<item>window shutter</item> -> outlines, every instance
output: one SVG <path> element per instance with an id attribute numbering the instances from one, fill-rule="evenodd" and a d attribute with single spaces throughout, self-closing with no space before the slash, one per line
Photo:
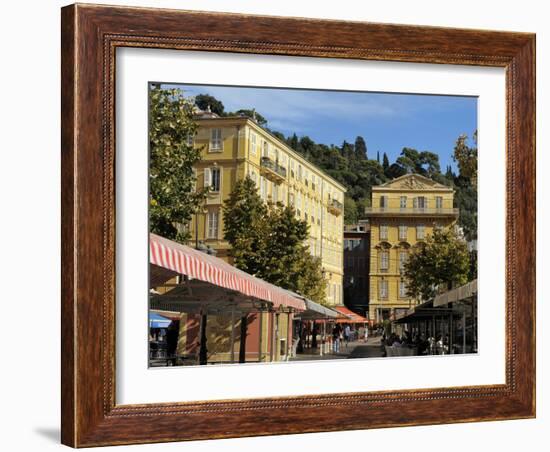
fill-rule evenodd
<path id="1" fill-rule="evenodd" d="M 204 188 L 212 186 L 211 185 L 211 173 L 209 168 L 205 168 L 204 171 Z"/>

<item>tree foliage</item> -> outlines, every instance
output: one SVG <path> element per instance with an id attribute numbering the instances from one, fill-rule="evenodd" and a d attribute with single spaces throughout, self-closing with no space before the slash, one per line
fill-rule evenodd
<path id="1" fill-rule="evenodd" d="M 365 160 L 368 158 L 366 142 L 362 136 L 357 136 L 355 142 L 355 150 L 356 158 L 360 160 Z"/>
<path id="2" fill-rule="evenodd" d="M 238 109 L 234 114 L 232 113 L 228 113 L 228 116 L 235 115 L 240 116 L 244 116 L 253 119 L 255 119 L 260 126 L 266 126 L 267 122 L 266 118 L 259 113 L 257 112 L 253 109 Z"/>
<path id="3" fill-rule="evenodd" d="M 455 145 L 453 158 L 457 163 L 460 176 L 469 179 L 473 187 L 477 188 L 477 160 L 478 156 L 477 143 L 477 130 L 473 137 L 475 146 L 468 146 L 468 136 L 465 134 L 460 135 L 457 140 Z"/>
<path id="4" fill-rule="evenodd" d="M 230 253 L 234 260 L 235 266 L 253 275 L 258 275 L 264 268 L 263 254 L 266 246 L 265 241 L 265 230 L 261 229 L 266 225 L 267 207 L 257 192 L 256 184 L 247 176 L 246 178 L 236 183 L 232 191 L 222 207 L 224 220 L 224 237 L 231 245 Z"/>
<path id="5" fill-rule="evenodd" d="M 293 208 L 275 204 L 266 205 L 258 195 L 256 185 L 250 178 L 247 177 L 237 183 L 223 206 L 224 220 L 224 237 L 231 246 L 230 253 L 234 260 L 234 265 L 247 272 L 276 285 L 299 293 L 310 299 L 325 303 L 326 283 L 322 273 L 320 259 L 311 255 L 306 242 L 309 237 L 309 230 L 307 222 L 296 219 Z"/>
<path id="6" fill-rule="evenodd" d="M 223 103 L 219 100 L 212 96 L 207 94 L 198 94 L 195 98 L 195 103 L 201 110 L 205 111 L 209 109 L 214 113 L 220 116 L 225 116 L 225 111 Z"/>
<path id="7" fill-rule="evenodd" d="M 150 157 L 149 180 L 149 198 L 150 208 L 149 213 L 150 231 L 167 238 L 184 243 L 189 237 L 183 226 L 187 225 L 193 215 L 204 199 L 206 191 L 196 191 L 193 167 L 200 159 L 201 151 L 188 144 L 188 136 L 194 136 L 197 127 L 193 120 L 193 102 L 184 96 L 180 89 L 162 89 L 158 84 L 150 88 L 149 99 L 149 141 Z"/>
<path id="8" fill-rule="evenodd" d="M 461 285 L 467 283 L 470 270 L 470 258 L 467 247 L 466 242 L 456 234 L 454 228 L 446 228 L 439 230 L 434 230 L 433 234 L 429 236 L 425 244 L 421 244 L 410 253 L 409 258 L 405 265 L 404 275 L 407 280 L 408 291 L 410 296 L 426 300 L 432 298 L 437 292 L 438 287 L 445 290 L 457 285 Z"/>

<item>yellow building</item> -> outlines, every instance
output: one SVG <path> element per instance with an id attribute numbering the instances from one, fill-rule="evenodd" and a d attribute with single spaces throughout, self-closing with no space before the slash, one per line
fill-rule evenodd
<path id="1" fill-rule="evenodd" d="M 387 319 L 397 311 L 410 308 L 419 302 L 407 296 L 406 282 L 402 277 L 403 268 L 411 249 L 431 235 L 434 228 L 450 226 L 456 222 L 459 212 L 453 205 L 453 190 L 428 178 L 415 174 L 408 174 L 372 188 L 372 207 L 366 209 L 371 228 L 369 318 L 377 322 Z"/>
<path id="2" fill-rule="evenodd" d="M 261 196 L 266 202 L 280 203 L 295 207 L 297 217 L 308 222 L 310 229 L 310 254 L 321 258 L 323 270 L 328 283 L 326 303 L 332 305 L 343 305 L 343 205 L 345 188 L 301 156 L 280 140 L 259 126 L 256 121 L 245 117 L 220 117 L 208 112 L 197 118 L 198 130 L 194 138 L 194 146 L 202 148 L 202 160 L 196 165 L 197 187 L 210 186 L 210 192 L 206 200 L 203 211 L 194 217 L 190 225 L 191 239 L 216 249 L 218 257 L 228 260 L 229 245 L 224 239 L 222 205 L 238 181 L 249 175 L 256 184 Z"/>

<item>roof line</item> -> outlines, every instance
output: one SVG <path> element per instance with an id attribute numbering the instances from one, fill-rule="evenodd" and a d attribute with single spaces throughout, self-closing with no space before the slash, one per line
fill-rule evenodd
<path id="1" fill-rule="evenodd" d="M 301 155 L 287 144 L 283 142 L 271 132 L 263 128 L 258 124 L 254 122 L 251 118 L 247 117 L 235 116 L 227 116 L 229 117 L 207 118 L 199 118 L 195 120 L 200 121 L 206 121 L 229 120 L 243 120 L 249 123 L 261 131 L 267 134 L 274 140 L 281 144 L 288 151 L 293 154 L 295 158 L 300 159 L 306 162 L 315 168 L 320 172 L 327 178 L 332 182 L 342 189 L 343 193 L 347 192 L 347 188 L 341 183 L 325 172 L 325 171 L 315 164 L 311 162 Z"/>

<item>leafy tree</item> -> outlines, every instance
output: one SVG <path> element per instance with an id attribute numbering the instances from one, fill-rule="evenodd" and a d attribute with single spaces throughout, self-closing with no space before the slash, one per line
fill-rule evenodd
<path id="1" fill-rule="evenodd" d="M 293 208 L 279 204 L 275 205 L 271 204 L 269 208 L 266 220 L 268 225 L 264 232 L 266 236 L 264 258 L 264 268 L 257 275 L 263 279 L 274 284 L 301 294 L 306 297 L 321 303 L 325 303 L 326 282 L 323 276 L 320 259 L 314 257 L 310 254 L 307 242 L 309 235 L 309 227 L 307 222 L 297 219 Z"/>
<path id="2" fill-rule="evenodd" d="M 458 223 L 463 228 L 466 239 L 471 240 L 477 238 L 477 206 L 478 202 L 477 189 L 471 183 L 470 179 L 460 176 L 458 176 L 453 180 L 455 192 L 454 200 L 455 206 L 459 208 L 460 214 Z"/>
<path id="3" fill-rule="evenodd" d="M 253 275 L 257 275 L 264 270 L 265 235 L 267 208 L 257 191 L 256 185 L 249 176 L 237 182 L 222 208 L 224 217 L 224 238 L 231 245 L 230 254 L 233 258 L 235 266 Z"/>
<path id="4" fill-rule="evenodd" d="M 324 305 L 326 304 L 327 281 L 324 277 L 320 258 L 312 256 L 309 252 L 304 252 L 301 256 L 298 266 L 298 276 L 296 288 L 296 292 L 301 294 L 307 298 Z"/>
<path id="5" fill-rule="evenodd" d="M 365 141 L 363 137 L 361 136 L 357 136 L 355 142 L 355 152 L 357 159 L 364 160 L 368 159 L 367 150 L 367 146 Z"/>
<path id="6" fill-rule="evenodd" d="M 421 244 L 411 252 L 405 266 L 404 276 L 407 280 L 409 296 L 426 300 L 431 298 L 435 295 L 438 288 L 450 289 L 454 285 L 461 285 L 467 282 L 470 271 L 470 258 L 465 241 L 458 237 L 453 227 L 439 230 L 434 230 L 433 234 L 428 238 L 425 244 Z"/>
<path id="7" fill-rule="evenodd" d="M 473 138 L 476 145 L 473 147 L 468 146 L 468 136 L 465 134 L 460 135 L 457 140 L 455 145 L 453 158 L 458 164 L 460 177 L 461 176 L 469 179 L 474 187 L 477 188 L 477 157 L 478 153 L 477 146 L 477 131 L 476 131 Z"/>
<path id="8" fill-rule="evenodd" d="M 235 113 L 231 113 L 227 114 L 230 115 L 245 116 L 252 119 L 255 118 L 257 122 L 260 126 L 266 126 L 267 124 L 267 119 L 253 109 L 239 109 Z"/>
<path id="9" fill-rule="evenodd" d="M 341 152 L 343 157 L 347 159 L 355 158 L 355 150 L 353 145 L 344 141 L 341 148 Z"/>
<path id="10" fill-rule="evenodd" d="M 389 179 L 393 179 L 404 175 L 408 172 L 400 165 L 396 163 L 392 163 L 394 164 L 391 164 L 386 173 L 386 175 Z"/>
<path id="11" fill-rule="evenodd" d="M 353 199 L 348 196 L 345 196 L 344 201 L 344 220 L 345 224 L 353 224 L 357 223 L 358 219 L 358 212 L 357 208 L 356 203 Z"/>
<path id="12" fill-rule="evenodd" d="M 188 136 L 194 136 L 197 127 L 193 120 L 193 102 L 184 96 L 180 89 L 163 89 L 158 85 L 152 85 L 149 94 L 149 137 L 150 159 L 149 223 L 150 231 L 164 237 L 184 243 L 190 237 L 183 227 L 190 222 L 192 216 L 203 202 L 206 193 L 205 189 L 198 191 L 193 188 L 196 182 L 192 167 L 200 160 L 201 150 L 187 144 Z"/>
<path id="13" fill-rule="evenodd" d="M 208 94 L 200 94 L 195 97 L 195 104 L 202 110 L 206 110 L 209 108 L 214 113 L 220 116 L 224 116 L 225 114 L 224 107 L 223 103 L 214 97 Z"/>
<path id="14" fill-rule="evenodd" d="M 388 157 L 386 153 L 384 152 L 383 157 L 383 161 L 382 165 L 383 167 L 384 173 L 387 177 L 389 169 L 390 166 Z"/>
<path id="15" fill-rule="evenodd" d="M 326 284 L 322 272 L 320 260 L 311 256 L 306 242 L 309 237 L 309 228 L 307 223 L 296 218 L 294 209 L 277 204 L 267 206 L 258 195 L 255 183 L 247 177 L 238 182 L 223 207 L 224 219 L 224 237 L 231 245 L 230 254 L 234 260 L 234 265 L 243 270 L 276 285 L 299 293 L 313 300 L 325 303 Z"/>
<path id="16" fill-rule="evenodd" d="M 439 174 L 440 172 L 439 156 L 435 153 L 428 151 L 424 151 L 419 154 L 419 163 L 424 173 L 428 177 L 432 177 L 436 174 Z"/>

